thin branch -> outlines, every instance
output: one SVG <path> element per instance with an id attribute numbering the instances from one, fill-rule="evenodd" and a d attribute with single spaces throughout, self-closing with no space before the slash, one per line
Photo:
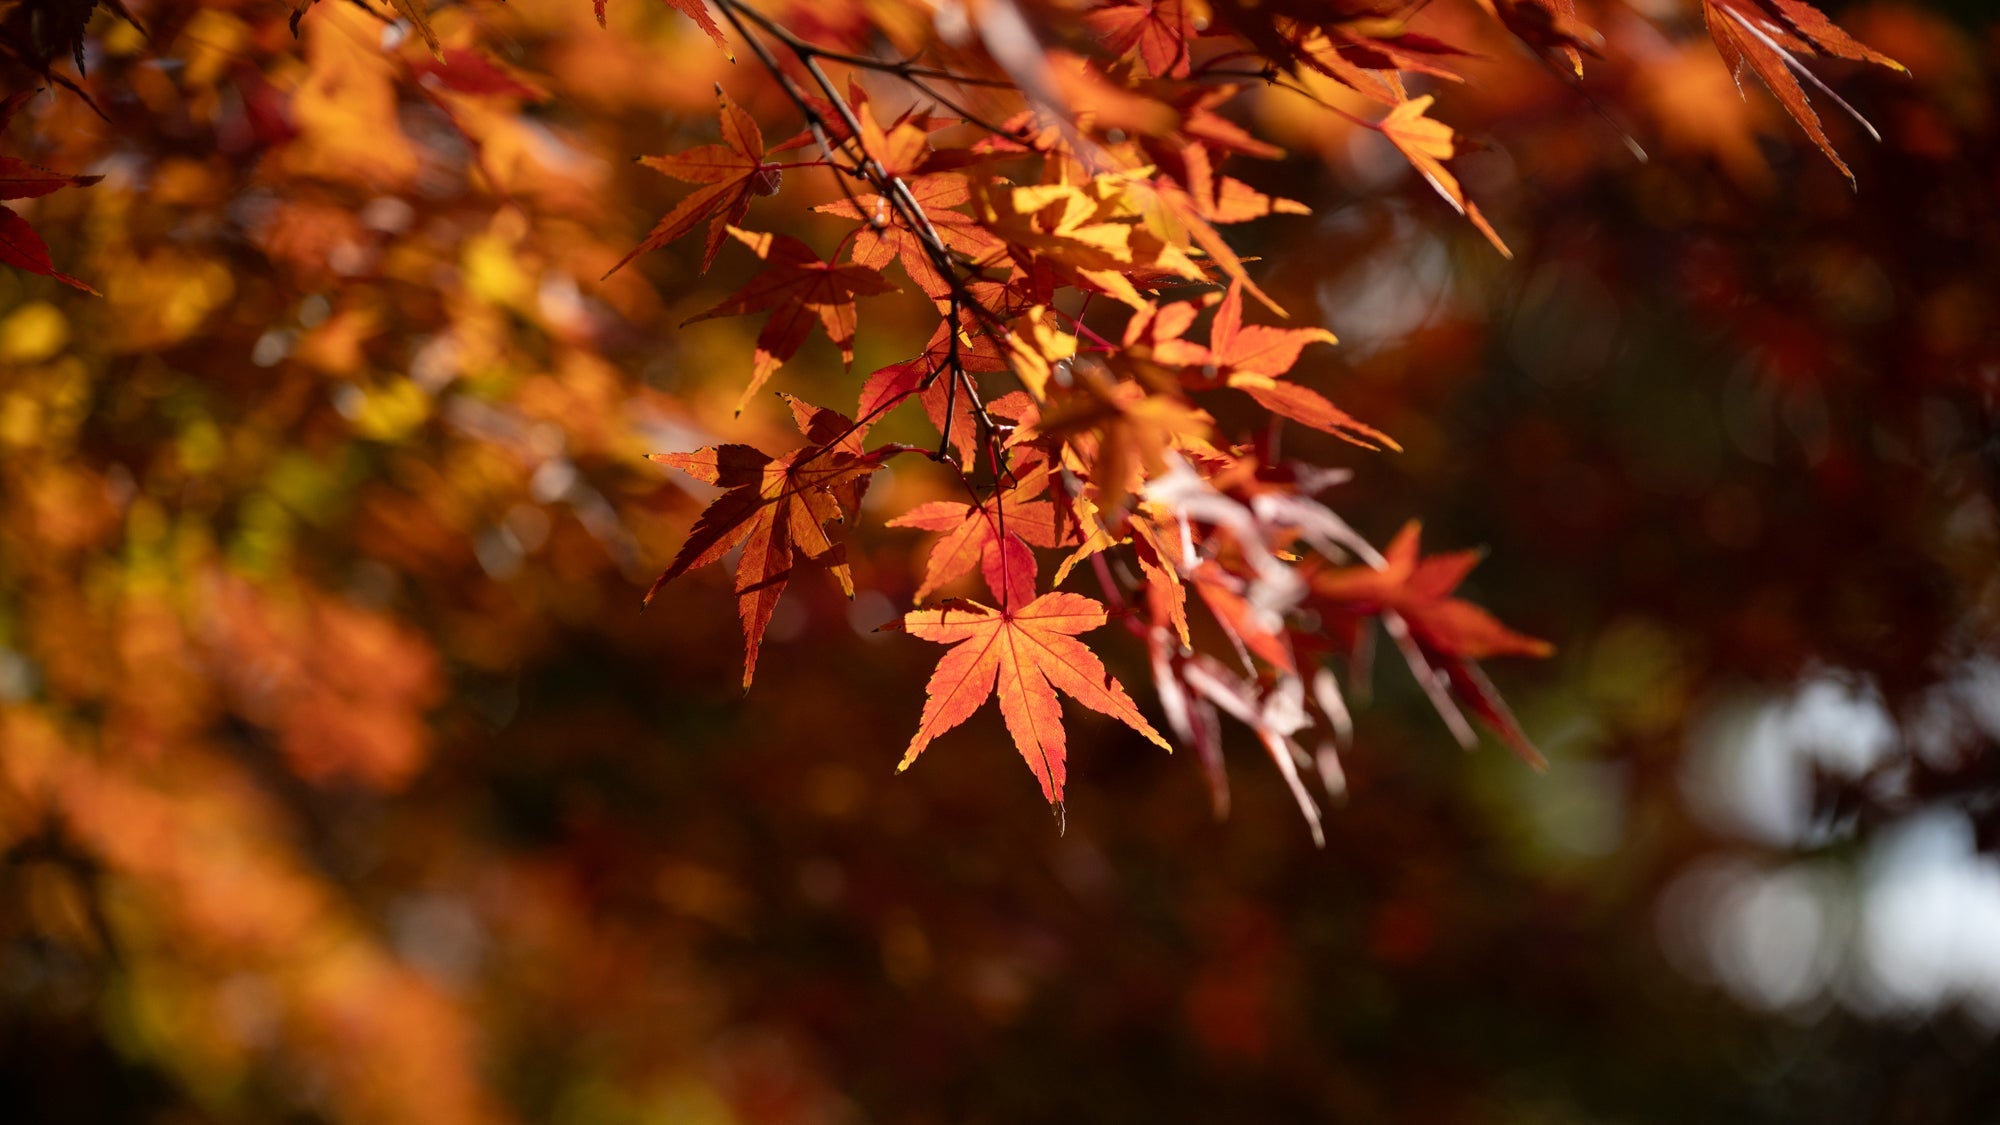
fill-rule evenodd
<path id="1" fill-rule="evenodd" d="M 954 82 L 963 85 L 1015 90 L 1012 81 L 963 74 L 916 64 L 911 60 L 894 61 L 836 51 L 810 43 L 756 9 L 738 4 L 742 13 L 789 49 L 802 57 L 822 58 L 842 64 L 894 75 L 904 78 L 929 78 Z"/>
<path id="2" fill-rule="evenodd" d="M 950 289 L 948 363 L 926 375 L 923 385 L 926 390 L 941 374 L 951 377 L 939 459 L 946 459 L 956 395 L 964 392 L 977 425 L 998 490 L 1015 477 L 999 429 L 987 409 L 958 349 L 964 312 L 970 312 L 979 329 L 1004 356 L 1011 333 L 1001 316 L 971 294 L 952 252 L 904 180 L 887 169 L 865 144 L 860 119 L 819 63 L 823 59 L 896 75 L 973 123 L 982 123 L 922 82 L 926 78 L 1013 89 L 1013 84 L 979 81 L 944 71 L 827 51 L 800 38 L 741 0 L 714 0 L 717 6 L 802 114 L 832 167 L 868 182 L 888 204 L 902 225 L 915 236 L 931 265 Z M 830 135 L 831 122 L 745 22 L 752 23 L 788 49 L 811 77 L 846 130 L 855 166 L 850 168 L 838 161 Z M 1002 584 L 1006 584 L 1008 566 L 1004 504 L 995 503 L 1001 543 Z M 961 479 L 970 487 L 964 467 L 954 465 Z M 848 193 L 858 213 L 868 214 Z M 876 414 L 894 403 L 879 404 Z"/>

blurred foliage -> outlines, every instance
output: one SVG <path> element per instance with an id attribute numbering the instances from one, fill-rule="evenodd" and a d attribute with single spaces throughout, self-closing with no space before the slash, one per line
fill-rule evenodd
<path id="1" fill-rule="evenodd" d="M 1964 809 L 1986 849 L 2000 839 L 1990 698 L 1932 722 L 1941 687 L 1998 650 L 1999 40 L 1982 5 L 1867 4 L 1841 22 L 1914 76 L 1825 67 L 1828 80 L 1882 129 L 1880 146 L 1827 116 L 1858 193 L 1753 89 L 1745 100 L 1679 4 L 1586 5 L 1608 54 L 1580 88 L 1522 52 L 1471 5 L 1423 12 L 1418 28 L 1478 48 L 1464 90 L 1438 83 L 1440 113 L 1483 142 L 1457 168 L 1517 257 L 1505 262 L 1366 130 L 1281 90 L 1255 95 L 1248 119 L 1295 154 L 1255 170 L 1257 187 L 1312 203 L 1315 215 L 1250 228 L 1260 285 L 1343 339 L 1304 366 L 1404 449 L 1384 456 L 1288 430 L 1286 448 L 1355 470 L 1340 509 L 1379 542 L 1417 511 L 1431 542 L 1492 548 L 1469 585 L 1504 618 L 1558 645 L 1551 663 L 1495 671 L 1553 764 L 1539 777 L 1502 754 L 1460 755 L 1415 687 L 1381 675 L 1317 851 L 1273 770 L 1236 768 L 1234 813 L 1217 824 L 1199 773 L 1106 720 L 1073 712 L 1072 815 L 1058 834 L 989 713 L 947 762 L 892 775 L 936 649 L 879 633 L 924 577 L 917 537 L 864 518 L 848 545 L 861 596 L 801 581 L 773 621 L 755 694 L 740 693 L 737 625 L 725 576 L 641 616 L 637 600 L 708 500 L 643 459 L 719 437 L 783 449 L 792 423 L 775 401 L 733 414 L 753 343 L 739 321 L 676 327 L 751 275 L 742 255 L 699 277 L 700 248 L 682 241 L 599 282 L 675 195 L 629 157 L 710 141 L 718 80 L 777 134 L 795 118 L 668 6 L 613 2 L 603 31 L 580 0 L 439 6 L 440 39 L 488 44 L 523 88 L 470 95 L 422 79 L 427 51 L 357 4 L 319 4 L 292 38 L 284 5 L 221 1 L 96 11 L 83 74 L 22 107 L 0 151 L 103 181 L 13 204 L 100 299 L 15 269 L 0 275 L 0 1105 L 20 1121 L 693 1122 L 1129 1120 L 1969 1122 L 2000 1115 L 1989 1019 L 1970 1005 L 1871 1010 L 1828 987 L 1760 1008 L 1677 961 L 1663 890 L 1714 855 L 1845 862 L 1914 811 Z M 1717 822 L 1684 777 L 1717 701 L 1830 673 L 1878 700 L 1896 735 L 1868 768 L 1813 775 L 1818 835 L 1751 840 Z M 865 370 L 903 359 L 930 306 L 885 296 L 856 343 Z M 845 402 L 855 385 L 820 341 L 782 376 L 797 394 Z M 871 513 L 944 496 L 936 480 L 897 467 L 870 490 Z M 760 224 L 821 231 L 792 197 L 751 202 Z M 1140 653 L 1105 651 L 1128 685 L 1145 682 Z M 774 9 L 799 28 L 838 14 L 800 4 Z"/>

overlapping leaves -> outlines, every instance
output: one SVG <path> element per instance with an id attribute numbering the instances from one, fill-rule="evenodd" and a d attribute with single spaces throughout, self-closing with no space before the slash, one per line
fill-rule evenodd
<path id="1" fill-rule="evenodd" d="M 1262 58 L 1256 78 L 1314 97 L 1305 77 L 1342 84 L 1380 108 L 1371 118 L 1328 107 L 1380 135 L 1505 257 L 1512 252 L 1461 183 L 1453 163 L 1471 146 L 1406 79 L 1453 83 L 1466 50 L 1403 23 L 1401 8 L 1165 0 L 1106 0 L 1081 14 L 1088 44 L 1040 43 L 1010 3 L 976 20 L 979 50 L 943 52 L 961 72 L 822 49 L 751 14 L 816 84 L 809 92 L 774 62 L 806 128 L 780 148 L 813 146 L 841 195 L 816 210 L 852 226 L 827 258 L 799 239 L 742 229 L 751 199 L 780 186 L 756 123 L 723 96 L 722 141 L 646 163 L 697 185 L 621 263 L 709 224 L 702 269 L 732 235 L 764 263 L 745 287 L 696 319 L 767 311 L 744 400 L 795 354 L 817 323 L 851 363 L 860 326 L 854 299 L 892 289 L 884 273 L 894 262 L 938 312 L 938 327 L 922 353 L 877 371 L 860 390 L 857 425 L 814 436 L 808 448 L 775 459 L 738 445 L 660 459 L 729 490 L 704 514 L 662 583 L 743 543 L 736 585 L 748 646 L 745 683 L 772 606 L 797 557 L 824 561 L 850 586 L 840 547 L 824 533 L 885 454 L 862 450 L 858 434 L 898 403 L 916 397 L 939 433 L 933 453 L 947 490 L 888 521 L 937 534 L 911 600 L 923 606 L 976 572 L 994 604 L 950 601 L 905 616 L 905 631 L 952 647 L 940 663 L 904 765 L 992 697 L 1049 800 L 1061 801 L 1066 754 L 1058 692 L 1164 742 L 1078 636 L 1111 620 L 1104 603 L 1050 589 L 1087 567 L 1147 645 L 1168 726 L 1198 750 L 1225 805 L 1217 729 L 1224 714 L 1251 727 L 1319 832 L 1304 776 L 1315 771 L 1338 793 L 1347 709 L 1326 658 L 1357 649 L 1372 622 L 1387 631 L 1456 734 L 1472 739 L 1462 706 L 1531 762 L 1540 758 L 1476 664 L 1485 657 L 1545 655 L 1549 649 L 1452 594 L 1475 555 L 1419 556 L 1414 524 L 1379 553 L 1317 498 L 1337 476 L 1229 443 L 1201 402 L 1211 391 L 1240 391 L 1270 414 L 1375 451 L 1399 449 L 1391 435 L 1350 413 L 1294 371 L 1308 346 L 1336 340 L 1319 326 L 1245 323 L 1246 296 L 1284 315 L 1219 228 L 1306 212 L 1222 170 L 1227 159 L 1282 155 L 1241 124 L 1230 61 Z M 1711 30 L 1729 63 L 1756 71 L 1826 154 L 1838 161 L 1804 99 L 1798 57 L 1818 53 L 1894 67 L 1799 0 L 1703 0 Z M 1477 0 L 1489 15 L 1572 79 L 1604 43 L 1570 0 Z M 857 82 L 840 91 L 818 66 L 828 60 L 904 82 L 916 98 L 884 125 L 878 98 Z M 1107 332 L 1088 315 L 1098 297 L 1123 317 Z M 1046 586 L 1036 551 L 1069 552 Z"/>
<path id="2" fill-rule="evenodd" d="M 742 547 L 734 584 L 745 641 L 743 687 L 751 685 L 765 629 L 800 557 L 824 565 L 850 598 L 855 588 L 843 545 L 828 534 L 825 524 L 853 518 L 871 475 L 902 446 L 865 451 L 860 446 L 861 429 L 836 412 L 800 405 L 795 410 L 800 429 L 812 444 L 774 458 L 745 445 L 723 444 L 688 453 L 658 453 L 652 459 L 725 491 L 702 513 L 671 564 L 646 593 L 647 605 L 675 577 L 723 559 L 733 548 Z"/>

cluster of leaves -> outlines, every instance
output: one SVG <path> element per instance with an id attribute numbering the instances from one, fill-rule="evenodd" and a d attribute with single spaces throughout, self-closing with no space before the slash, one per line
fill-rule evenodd
<path id="1" fill-rule="evenodd" d="M 1419 559 L 1414 524 L 1385 555 L 1366 543 L 1319 497 L 1338 477 L 1278 454 L 1277 422 L 1300 424 L 1374 451 L 1396 441 L 1289 375 L 1307 345 L 1336 342 L 1327 330 L 1245 324 L 1246 296 L 1283 318 L 1218 228 L 1308 210 L 1222 171 L 1226 159 L 1280 155 L 1227 115 L 1246 78 L 1311 96 L 1304 75 L 1326 76 L 1385 108 L 1374 128 L 1505 255 L 1509 250 L 1447 165 L 1465 143 L 1406 88 L 1405 73 L 1450 82 L 1453 45 L 1409 30 L 1391 11 L 1125 1 L 1071 14 L 993 3 L 963 35 L 894 42 L 904 58 L 883 57 L 873 29 L 808 39 L 739 0 L 716 4 L 805 121 L 803 132 L 769 149 L 754 118 L 721 93 L 720 142 L 644 161 L 662 174 L 697 185 L 621 263 L 706 227 L 704 271 L 733 237 L 764 263 L 748 286 L 695 319 L 768 312 L 739 411 L 820 325 L 851 366 L 859 298 L 890 291 L 893 265 L 934 305 L 939 322 L 923 352 L 866 378 L 852 417 L 792 400 L 807 446 L 778 457 L 737 445 L 656 459 L 726 489 L 651 591 L 741 544 L 735 583 L 746 646 L 746 690 L 777 601 L 799 556 L 827 564 L 850 597 L 854 583 L 825 524 L 854 517 L 869 477 L 899 454 L 927 455 L 957 477 L 968 502 L 929 502 L 889 522 L 940 534 L 903 630 L 951 648 L 928 683 L 928 702 L 903 765 L 992 696 L 1049 802 L 1062 804 L 1065 748 L 1057 690 L 1167 746 L 1078 636 L 1117 617 L 1148 644 L 1155 688 L 1174 734 L 1207 762 L 1217 811 L 1228 806 L 1217 729 L 1225 712 L 1252 728 L 1287 780 L 1317 838 L 1319 813 L 1299 773 L 1316 769 L 1337 795 L 1348 708 L 1323 656 L 1345 652 L 1363 670 L 1373 622 L 1382 626 L 1458 738 L 1472 745 L 1467 708 L 1532 764 L 1540 758 L 1478 667 L 1478 659 L 1549 651 L 1451 595 L 1474 556 Z M 1723 2 L 1704 8 L 1726 58 L 1759 74 L 1836 164 L 1840 164 L 1791 73 L 1814 50 L 1895 67 L 1797 0 Z M 831 171 L 845 198 L 817 209 L 853 224 L 826 258 L 793 236 L 742 229 L 752 198 L 778 193 L 784 168 L 802 166 Z M 1598 39 L 1567 0 L 1488 1 L 1487 8 L 1522 39 L 1578 75 Z M 1224 388 L 1243 391 L 1274 419 L 1267 441 L 1228 442 L 1199 396 Z M 875 421 L 916 398 L 939 431 L 932 449 L 864 443 Z M 986 597 L 922 605 L 976 570 Z M 904 109 L 887 111 L 858 76 L 895 79 Z M 1087 562 L 1104 600 L 1054 590 Z M 772 154 L 810 146 L 818 157 L 786 165 Z M 1036 549 L 1066 553 L 1047 577 Z M 1189 587 L 1208 618 L 1190 625 Z M 1013 387 L 995 397 L 992 376 L 1004 371 Z M 844 90 L 827 67 L 850 71 Z"/>
<path id="2" fill-rule="evenodd" d="M 1472 744 L 1465 707 L 1532 763 L 1540 758 L 1477 667 L 1480 657 L 1548 651 L 1449 596 L 1471 556 L 1418 561 L 1413 534 L 1379 554 L 1318 498 L 1337 478 L 1279 456 L 1276 430 L 1252 445 L 1226 441 L 1197 395 L 1240 389 L 1273 417 L 1334 435 L 1364 449 L 1395 448 L 1394 439 L 1288 375 L 1308 344 L 1335 342 L 1326 330 L 1245 324 L 1245 296 L 1284 317 L 1218 228 L 1308 210 L 1220 170 L 1229 158 L 1281 155 L 1228 114 L 1246 80 L 1314 98 L 1306 79 L 1330 79 L 1386 111 L 1372 121 L 1326 106 L 1383 136 L 1504 255 L 1510 251 L 1447 165 L 1466 146 L 1406 77 L 1450 83 L 1463 48 L 1410 29 L 1400 9 L 1121 1 L 1077 12 L 997 2 L 962 29 L 938 29 L 917 9 L 807 36 L 740 0 L 717 0 L 716 8 L 804 120 L 796 136 L 768 147 L 756 119 L 718 87 L 720 142 L 644 161 L 654 171 L 696 185 L 612 271 L 704 227 L 704 273 L 733 238 L 764 263 L 752 282 L 696 319 L 768 312 L 738 411 L 802 348 L 816 322 L 852 365 L 859 298 L 893 291 L 892 264 L 936 307 L 937 326 L 923 352 L 866 378 L 853 417 L 792 401 L 807 446 L 777 457 L 732 444 L 655 459 L 724 490 L 651 590 L 740 546 L 736 583 L 749 688 L 764 634 L 798 557 L 827 565 L 850 597 L 854 583 L 827 523 L 854 518 L 870 476 L 899 454 L 927 455 L 956 476 L 971 502 L 927 504 L 889 523 L 938 533 L 918 603 L 977 570 L 988 598 L 913 610 L 902 626 L 920 638 L 957 645 L 940 664 L 904 765 L 992 694 L 1047 798 L 1061 806 L 1065 751 L 1056 689 L 1166 745 L 1076 635 L 1118 617 L 1145 642 L 1168 725 L 1208 763 L 1217 810 L 1227 807 L 1216 732 L 1221 712 L 1249 724 L 1288 780 L 1317 836 L 1317 811 L 1298 774 L 1316 768 L 1337 794 L 1347 707 L 1321 656 L 1341 650 L 1363 670 L 1370 622 L 1379 622 L 1460 740 Z M 1799 0 L 1704 0 L 1703 15 L 1727 62 L 1757 75 L 1844 173 L 1796 75 L 1818 84 L 1798 58 L 1823 53 L 1900 69 Z M 777 194 L 788 166 L 830 173 L 844 197 L 816 210 L 853 224 L 828 257 L 791 235 L 742 228 L 752 200 Z M 1481 0 L 1487 12 L 1562 72 L 1579 75 L 1602 41 L 1568 0 Z M 535 99 L 541 93 L 467 47 L 444 47 L 421 2 L 396 0 L 394 8 L 433 56 L 412 72 L 453 94 Z M 82 70 L 83 27 L 32 19 L 7 50 L 45 76 L 64 47 Z M 871 425 L 910 398 L 920 400 L 939 432 L 934 448 L 864 445 Z M 5 261 L 69 283 L 25 220 L 5 213 Z M 8 159 L 10 199 L 91 183 Z M 1052 592 L 1087 561 L 1106 601 Z M 701 3 L 675 3 L 726 53 L 730 40 Z M 881 108 L 859 76 L 893 79 L 900 109 Z M 1035 549 L 1067 552 L 1046 581 Z M 1209 620 L 1191 627 L 1186 592 L 1191 585 Z M 993 378 L 1005 372 L 1014 386 L 994 398 Z M 295 35 L 312 0 L 291 12 Z M 1299 740 L 1319 730 L 1316 754 Z"/>
<path id="3" fill-rule="evenodd" d="M 0 956 L 12 1019 L 46 1007 L 64 1035 L 35 1036 L 20 1075 L 78 1037 L 158 1071 L 200 1117 L 480 1122 L 616 1116 L 604 1091 L 700 1081 L 744 1120 L 782 1119 L 769 1091 L 817 1105 L 828 1066 L 774 1050 L 765 1031 L 875 1020 L 870 988 L 896 989 L 902 1038 L 875 1037 L 892 1088 L 914 1104 L 936 1078 L 904 1081 L 943 1013 L 1105 1027 L 1119 1004 L 1166 1043 L 1283 1042 L 1313 935 L 1366 930 L 1347 964 L 1484 963 L 1487 909 L 1569 917 L 1533 894 L 1495 895 L 1490 865 L 1505 862 L 1462 803 L 1432 802 L 1412 780 L 1425 756 L 1373 752 L 1344 764 L 1385 799 L 1325 827 L 1381 897 L 1305 896 L 1241 855 L 1293 857 L 1306 834 L 1282 817 L 1229 827 L 1224 846 L 1188 829 L 1203 813 L 1190 785 L 1137 798 L 1134 785 L 1092 787 L 1137 815 L 1094 817 L 1090 833 L 1035 833 L 1019 859 L 1001 803 L 967 780 L 1010 763 L 934 763 L 903 785 L 873 784 L 895 751 L 972 733 L 955 725 L 995 693 L 1030 766 L 1056 796 L 1061 694 L 1196 750 L 1219 801 L 1223 717 L 1242 722 L 1300 793 L 1315 770 L 1336 784 L 1372 635 L 1415 655 L 1421 686 L 1467 738 L 1471 720 L 1514 734 L 1474 661 L 1542 651 L 1456 597 L 1470 554 L 1423 557 L 1413 529 L 1374 553 L 1327 508 L 1340 474 L 1297 462 L 1355 451 L 1364 474 L 1411 472 L 1402 487 L 1347 488 L 1338 511 L 1359 527 L 1393 528 L 1410 506 L 1433 523 L 1506 542 L 1517 577 L 1529 543 L 1570 548 L 1570 569 L 1537 570 L 1542 621 L 1629 612 L 1586 595 L 1643 567 L 1603 545 L 1701 542 L 1702 526 L 1741 529 L 1728 492 L 1625 522 L 1591 485 L 1591 460 L 1646 450 L 1670 410 L 1608 428 L 1588 410 L 1565 425 L 1564 445 L 1522 423 L 1449 457 L 1529 486 L 1477 491 L 1480 516 L 1410 503 L 1413 482 L 1444 490 L 1437 388 L 1474 364 L 1462 341 L 1499 335 L 1507 317 L 1468 304 L 1478 277 L 1543 278 L 1558 245 L 1626 265 L 1613 294 L 1683 286 L 1700 297 L 1695 319 L 1783 364 L 1785 426 L 1812 421 L 1810 374 L 1840 361 L 1841 302 L 1868 296 L 1864 269 L 1832 289 L 1802 279 L 1748 304 L 1759 239 L 1728 240 L 1728 254 L 1651 244 L 1621 223 L 1645 204 L 1734 214 L 1695 160 L 1783 160 L 1756 145 L 1763 95 L 1742 101 L 1694 21 L 1662 23 L 1676 54 L 1585 5 L 979 5 L 977 20 L 937 21 L 932 5 L 673 6 L 704 14 L 729 49 L 669 7 L 579 0 L 286 6 L 260 0 L 0 1 L 12 269 L 0 271 Z M 1763 584 L 1646 553 L 1690 597 L 1729 591 L 1745 653 L 1786 651 L 1769 607 L 1847 623 L 1857 651 L 1900 606 L 1809 581 L 1819 555 L 1878 558 L 1885 522 L 1831 491 L 1851 538 L 1789 534 L 1773 515 Z M 1360 343 L 1364 316 L 1343 278 L 1369 277 L 1405 247 L 1464 243 L 1444 323 L 1390 356 L 1348 348 L 1354 379 L 1321 381 L 1340 353 L 1310 326 L 1299 264 L 1311 263 L 1319 314 Z M 636 616 L 630 595 L 738 551 L 757 698 L 786 705 L 710 713 L 705 656 L 736 627 L 682 581 Z M 1219 863 L 1232 889 L 1157 910 L 1087 897 L 1069 859 L 1152 839 L 1192 885 Z M 1990 287 L 1947 276 L 1901 313 L 1973 384 Z M 794 562 L 916 604 L 901 637 L 857 639 L 818 589 L 781 596 Z M 1896 277 L 1958 236 L 1978 206 L 1881 207 L 1880 255 Z M 1860 206 L 1828 168 L 1799 176 L 1822 261 Z M 1639 174 L 1570 82 L 1576 61 L 1664 160 Z M 1735 5 L 1788 53 L 1839 53 L 1797 5 Z M 1403 159 L 1521 251 L 1506 268 L 1449 209 L 1393 183 Z M 672 331 L 675 314 L 699 311 L 697 267 L 733 281 L 766 267 L 723 311 L 765 314 Z M 1469 134 L 1500 134 L 1535 174 L 1533 200 L 1507 194 Z M 1308 222 L 1301 200 L 1362 169 L 1368 202 Z M 700 935 L 785 968 L 745 981 L 699 958 Z M 1419 1033 L 1396 1051 L 1416 1089 L 1435 1087 L 1437 1043 Z M 728 419 L 759 367 L 793 402 Z M 1875 26 L 1870 37 L 1952 92 L 1952 71 Z M 807 934 L 818 959 L 826 926 L 859 954 L 804 962 L 773 932 Z M 1176 935 L 1108 938 L 1107 918 L 1173 917 Z M 1657 106 L 1682 99 L 1708 131 L 1679 146 Z M 872 659 L 778 661 L 787 636 Z M 1637 202 L 1592 210 L 1580 165 Z M 1694 689 L 1643 679 L 1629 690 L 1670 711 Z M 816 324 L 873 375 L 839 381 Z M 1971 127 L 1907 128 L 1903 157 Z M 822 734 L 830 714 L 851 735 L 802 761 L 795 748 Z M 924 654 L 941 657 L 930 705 L 916 702 Z M 988 1040 L 927 1051 L 962 1070 Z M 1186 984 L 1186 1011 L 1161 1008 L 1159 980 Z M 1868 371 L 1901 370 L 1905 352 L 1868 352 Z M 1937 584 L 1921 572 L 1892 583 L 1913 600 Z M 1902 222 L 1922 217 L 1944 242 L 1914 242 Z M 1324 667 L 1359 651 L 1357 676 L 1340 682 Z"/>

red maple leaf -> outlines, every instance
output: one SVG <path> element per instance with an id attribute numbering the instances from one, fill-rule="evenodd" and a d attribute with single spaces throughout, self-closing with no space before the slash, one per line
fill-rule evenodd
<path id="1" fill-rule="evenodd" d="M 1385 552 L 1381 567 L 1359 566 L 1321 571 L 1310 578 L 1315 606 L 1336 621 L 1379 616 L 1401 642 L 1405 636 L 1416 646 L 1424 663 L 1445 672 L 1452 690 L 1522 758 L 1538 768 L 1545 764 L 1475 661 L 1481 658 L 1511 655 L 1545 657 L 1554 650 L 1547 642 L 1511 630 L 1483 609 L 1452 594 L 1479 560 L 1479 552 L 1463 551 L 1420 558 L 1420 525 L 1413 521 L 1401 530 Z M 1436 702 L 1438 697 L 1424 667 L 1413 657 L 1413 668 Z M 1439 705 L 1449 722 L 1455 717 Z"/>
<path id="2" fill-rule="evenodd" d="M 862 452 L 858 439 L 859 429 L 838 413 L 793 401 L 795 421 L 813 443 L 775 459 L 748 445 L 723 444 L 688 453 L 652 454 L 652 459 L 727 490 L 702 513 L 676 557 L 644 596 L 647 605 L 668 582 L 692 569 L 721 560 L 734 546 L 743 545 L 734 583 L 746 645 L 743 685 L 750 687 L 763 635 L 799 555 L 825 564 L 850 598 L 855 591 L 843 544 L 828 537 L 824 524 L 853 517 L 868 479 L 889 456 L 907 449 L 898 445 Z"/>
<path id="3" fill-rule="evenodd" d="M 25 219 L 11 209 L 0 205 L 0 262 L 33 273 L 49 277 L 86 292 L 97 293 L 89 284 L 56 269 L 46 244 Z M 95 175 L 72 175 L 52 171 L 14 157 L 0 156 L 0 200 L 40 197 L 64 187 L 83 187 L 99 182 L 103 177 Z M 4 132 L 18 108 L 33 94 L 25 90 L 0 100 L 0 132 Z"/>
<path id="4" fill-rule="evenodd" d="M 780 365 L 795 355 L 816 322 L 821 323 L 848 365 L 852 363 L 856 322 L 855 297 L 890 292 L 895 288 L 879 271 L 855 264 L 839 265 L 824 261 L 804 243 L 791 236 L 750 232 L 729 226 L 728 231 L 768 264 L 742 289 L 714 307 L 686 321 L 683 326 L 711 318 L 771 310 L 771 316 L 757 338 L 752 379 L 739 400 L 738 411 Z"/>
<path id="5" fill-rule="evenodd" d="M 1798 80 L 1801 76 L 1833 100 L 1879 141 L 1880 136 L 1870 123 L 1801 64 L 1798 57 L 1823 53 L 1907 73 L 1901 64 L 1853 39 L 1816 8 L 1799 0 L 1703 0 L 1703 14 L 1719 53 L 1738 77 L 1745 66 L 1754 71 L 1799 126 L 1852 183 L 1855 176 L 1834 149 Z"/>
<path id="6" fill-rule="evenodd" d="M 1186 78 L 1189 72 L 1189 45 L 1197 36 L 1196 12 L 1183 0 L 1118 0 L 1111 4 L 1085 13 L 1084 24 L 1099 36 L 1105 49 L 1115 56 L 1136 54 L 1154 77 Z"/>

